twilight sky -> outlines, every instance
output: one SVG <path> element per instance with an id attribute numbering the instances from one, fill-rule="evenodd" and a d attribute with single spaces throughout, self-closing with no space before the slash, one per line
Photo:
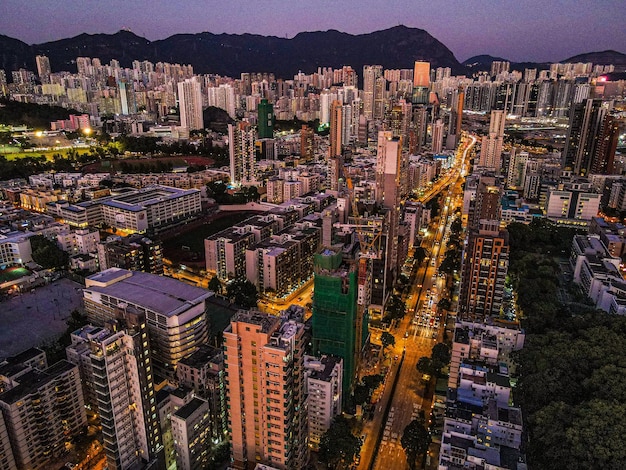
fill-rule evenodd
<path id="1" fill-rule="evenodd" d="M 0 0 L 0 33 L 33 44 L 70 37 L 83 33 L 113 33 L 125 27 L 150 40 L 162 39 L 175 34 L 208 31 L 214 33 L 248 33 L 292 37 L 299 32 L 333 29 L 354 34 L 368 33 L 400 24 L 424 29 L 451 49 L 460 62 L 476 54 L 488 54 L 516 61 L 559 61 L 580 53 L 612 49 L 626 53 L 626 6 L 623 0 L 336 0 L 148 0 Z"/>

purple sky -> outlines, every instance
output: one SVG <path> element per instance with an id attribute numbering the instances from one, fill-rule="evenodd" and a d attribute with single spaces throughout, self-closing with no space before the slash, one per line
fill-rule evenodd
<path id="1" fill-rule="evenodd" d="M 626 6 L 623 0 L 336 0 L 224 0 L 149 0 L 1 0 L 0 15 L 0 33 L 33 44 L 70 37 L 83 33 L 113 33 L 125 27 L 150 40 L 162 39 L 174 34 L 208 31 L 214 33 L 247 33 L 292 37 L 299 32 L 334 29 L 354 34 L 368 33 L 400 24 L 424 29 L 450 48 L 460 62 L 476 54 L 488 54 L 516 61 L 557 61 L 580 53 L 613 49 L 626 53 Z"/>

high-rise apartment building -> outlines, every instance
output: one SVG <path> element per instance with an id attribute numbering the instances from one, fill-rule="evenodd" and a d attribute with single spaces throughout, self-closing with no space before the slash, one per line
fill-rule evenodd
<path id="1" fill-rule="evenodd" d="M 502 163 L 501 158 L 503 147 L 503 142 L 505 122 L 506 115 L 504 111 L 500 110 L 491 111 L 489 134 L 483 137 L 482 140 L 479 162 L 479 166 L 499 171 Z"/>
<path id="2" fill-rule="evenodd" d="M 379 77 L 382 77 L 383 70 L 381 65 L 365 65 L 363 72 L 363 114 L 368 121 L 374 118 L 374 108 L 375 96 L 376 82 Z"/>
<path id="3" fill-rule="evenodd" d="M 423 61 L 415 61 L 414 65 L 413 78 L 413 87 L 430 87 L 430 63 Z"/>
<path id="4" fill-rule="evenodd" d="M 229 409 L 229 429 L 232 448 L 233 466 L 237 469 L 252 469 L 256 463 L 266 464 L 281 470 L 305 468 L 308 458 L 308 450 L 306 434 L 306 412 L 304 388 L 305 382 L 303 369 L 304 325 L 296 321 L 278 317 L 256 311 L 242 311 L 235 315 L 224 332 L 224 348 Z"/>
<path id="5" fill-rule="evenodd" d="M 343 396 L 342 390 L 343 370 L 343 359 L 332 356 L 324 356 L 317 358 L 310 356 L 305 356 L 304 361 L 306 384 L 308 419 L 308 429 L 309 443 L 313 448 L 317 448 L 324 433 L 330 428 L 333 418 L 341 413 Z"/>
<path id="6" fill-rule="evenodd" d="M 125 327 L 116 332 L 90 340 L 93 387 L 96 393 L 103 436 L 103 445 L 107 459 L 108 468 L 114 470 L 130 470 L 142 465 L 164 458 L 157 408 L 156 393 L 154 387 L 154 376 L 147 327 L 143 313 L 126 313 L 121 321 Z"/>
<path id="7" fill-rule="evenodd" d="M 613 161 L 617 140 L 617 126 L 616 121 L 609 113 L 613 106 L 613 102 L 594 99 L 588 99 L 581 103 L 573 105 L 570 111 L 569 127 L 563 157 L 563 169 L 571 171 L 576 175 L 587 176 L 591 173 L 608 173 L 612 171 Z"/>
<path id="8" fill-rule="evenodd" d="M 105 270 L 112 267 L 116 267 L 136 271 L 142 271 L 157 274 L 163 274 L 163 262 L 162 245 L 160 241 L 151 239 L 139 234 L 135 234 L 127 237 L 111 236 L 97 244 L 98 261 L 100 266 L 100 270 Z"/>
<path id="9" fill-rule="evenodd" d="M 178 83 L 178 95 L 180 114 L 181 126 L 190 130 L 198 130 L 204 128 L 203 115 L 203 102 L 200 83 L 194 78 L 190 78 Z"/>
<path id="10" fill-rule="evenodd" d="M 338 99 L 332 102 L 330 110 L 330 153 L 329 157 L 333 158 L 341 155 L 342 149 L 342 103 Z"/>
<path id="11" fill-rule="evenodd" d="M 506 277 L 508 270 L 509 250 L 508 231 L 499 229 L 499 220 L 481 219 L 478 230 L 469 233 L 467 246 L 464 252 L 458 315 L 460 319 L 483 321 L 489 316 L 499 316 L 502 305 Z"/>
<path id="12" fill-rule="evenodd" d="M 256 181 L 256 168 L 255 145 L 257 134 L 256 129 L 248 122 L 242 121 L 235 124 L 228 124 L 230 167 L 230 178 L 232 183 L 239 184 L 251 183 Z"/>
<path id="13" fill-rule="evenodd" d="M 302 159 L 306 162 L 313 162 L 315 157 L 315 137 L 314 130 L 306 125 L 303 125 L 300 134 L 300 155 Z"/>
<path id="14" fill-rule="evenodd" d="M 210 420 L 210 431 L 212 439 L 216 442 L 223 442 L 227 432 L 227 413 L 224 376 L 225 372 L 223 350 L 205 344 L 200 346 L 198 350 L 178 363 L 176 371 L 177 379 L 179 384 L 192 390 L 197 395 L 208 401 Z"/>
<path id="15" fill-rule="evenodd" d="M 440 154 L 443 148 L 444 124 L 441 119 L 437 119 L 432 127 L 432 152 L 435 154 Z"/>
<path id="16" fill-rule="evenodd" d="M 191 401 L 177 410 L 171 417 L 172 426 L 172 433 L 176 455 L 176 470 L 191 470 L 208 468 L 211 456 L 210 450 L 211 446 L 210 419 L 209 405 L 207 401 L 194 396 Z"/>
<path id="17" fill-rule="evenodd" d="M 0 408 L 14 459 L 14 463 L 4 468 L 13 469 L 45 470 L 50 468 L 50 460 L 52 455 L 63 450 L 67 441 L 82 432 L 87 422 L 78 367 L 64 360 L 42 370 L 23 365 L 22 373 L 11 381 L 10 387 L 0 394 Z M 5 462 L 12 462 L 8 453 L 4 457 Z M 2 439 L 1 446 L 6 448 L 6 440 Z M 3 433 L 0 421 L 0 440 Z M 0 462 L 4 459 L 0 455 Z"/>
<path id="18" fill-rule="evenodd" d="M 467 244 L 463 254 L 460 291 L 459 298 L 459 318 L 481 321 L 490 316 L 499 315 L 503 299 L 505 281 L 508 270 L 508 259 L 509 253 L 508 232 L 500 229 L 501 207 L 500 199 L 502 194 L 499 179 L 494 176 L 481 175 L 475 185 L 475 195 L 468 208 L 468 233 Z"/>
<path id="19" fill-rule="evenodd" d="M 50 77 L 51 71 L 50 62 L 48 57 L 43 55 L 37 55 L 35 59 L 36 59 L 36 64 L 39 78 L 42 84 L 50 84 Z"/>
<path id="20" fill-rule="evenodd" d="M 212 293 L 174 279 L 142 272 L 130 271 L 118 268 L 111 268 L 86 278 L 86 287 L 83 292 L 86 314 L 92 324 L 101 326 L 110 321 L 130 313 L 140 313 L 146 316 L 147 331 L 150 336 L 150 340 L 154 373 L 163 378 L 173 378 L 176 365 L 182 358 L 192 353 L 207 340 L 208 332 L 205 301 Z"/>

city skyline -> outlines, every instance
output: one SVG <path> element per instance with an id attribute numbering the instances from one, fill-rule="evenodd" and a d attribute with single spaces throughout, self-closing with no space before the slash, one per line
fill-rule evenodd
<path id="1" fill-rule="evenodd" d="M 172 35 L 208 31 L 214 33 L 242 34 L 247 33 L 291 38 L 301 32 L 334 29 L 351 34 L 365 34 L 401 24 L 426 30 L 450 49 L 460 62 L 479 54 L 499 56 L 512 61 L 559 61 L 578 54 L 612 49 L 623 52 L 626 44 L 626 31 L 623 27 L 624 13 L 618 0 L 602 0 L 598 2 L 566 0 L 545 3 L 534 0 L 527 0 L 504 6 L 500 4 L 486 5 L 475 0 L 469 3 L 453 0 L 429 4 L 402 0 L 388 4 L 381 11 L 380 2 L 371 0 L 357 3 L 352 0 L 343 2 L 340 9 L 334 4 L 318 3 L 315 10 L 303 2 L 266 1 L 266 9 L 251 12 L 241 0 L 227 3 L 190 1 L 183 12 L 178 4 L 160 1 L 154 2 L 149 13 L 141 6 L 115 0 L 92 5 L 89 9 L 75 0 L 62 0 L 53 4 L 39 0 L 24 3 L 14 0 L 7 0 L 5 13 L 0 20 L 0 33 L 33 44 L 53 41 L 82 34 L 113 33 L 121 29 L 128 29 L 150 40 L 164 39 Z M 117 11 L 124 11 L 124 18 L 118 16 Z M 31 27 L 24 28 L 26 17 Z M 332 16 L 327 10 L 334 7 Z"/>

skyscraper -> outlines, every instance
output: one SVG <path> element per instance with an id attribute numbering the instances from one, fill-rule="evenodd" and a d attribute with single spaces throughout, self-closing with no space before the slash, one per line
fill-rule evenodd
<path id="1" fill-rule="evenodd" d="M 576 175 L 587 176 L 594 171 L 607 171 L 614 155 L 613 146 L 614 135 L 613 130 L 614 126 L 612 118 L 607 121 L 608 114 L 612 108 L 614 102 L 595 99 L 588 99 L 581 103 L 573 105 L 570 111 L 569 128 L 563 154 L 563 169 L 571 171 Z"/>
<path id="2" fill-rule="evenodd" d="M 437 119 L 432 127 L 432 152 L 436 154 L 441 153 L 443 146 L 444 123 L 441 119 Z"/>
<path id="3" fill-rule="evenodd" d="M 178 98 L 179 102 L 181 126 L 190 130 L 204 129 L 203 114 L 203 103 L 200 84 L 195 77 L 178 83 Z"/>
<path id="4" fill-rule="evenodd" d="M 503 146 L 503 140 L 506 116 L 504 110 L 495 110 L 491 112 L 489 133 L 487 136 L 483 136 L 479 161 L 479 167 L 487 168 L 499 171 L 501 167 L 501 158 Z"/>
<path id="5" fill-rule="evenodd" d="M 306 443 L 306 411 L 304 389 L 305 382 L 303 366 L 304 325 L 296 321 L 255 311 L 240 310 L 231 320 L 230 324 L 224 331 L 224 354 L 226 370 L 229 427 L 234 469 L 252 469 L 257 462 L 283 470 L 305 468 L 308 458 L 308 449 Z"/>
<path id="6" fill-rule="evenodd" d="M 330 120 L 330 157 L 336 157 L 341 155 L 342 149 L 342 112 L 343 110 L 341 101 L 336 100 L 331 103 Z"/>
<path id="7" fill-rule="evenodd" d="M 244 184 L 256 181 L 256 169 L 255 144 L 257 136 L 256 130 L 248 121 L 243 121 L 228 125 L 229 141 L 230 167 L 230 179 L 232 183 L 239 184 Z"/>
<path id="8" fill-rule="evenodd" d="M 91 360 L 94 385 L 102 427 L 103 441 L 108 467 L 115 470 L 125 470 L 158 459 L 163 450 L 158 415 L 156 411 L 156 392 L 154 388 L 154 371 L 152 370 L 151 357 L 145 317 L 140 314 L 127 314 L 124 319 L 126 328 L 91 341 Z"/>
<path id="9" fill-rule="evenodd" d="M 36 64 L 39 77 L 42 84 L 50 84 L 50 79 L 51 69 L 49 59 L 47 56 L 41 55 L 37 55 L 35 59 L 36 59 Z"/>
<path id="10" fill-rule="evenodd" d="M 476 195 L 470 209 L 468 224 L 468 242 L 463 254 L 460 292 L 459 297 L 459 315 L 460 319 L 483 320 L 487 317 L 499 315 L 503 300 L 504 286 L 508 268 L 509 245 L 508 240 L 508 231 L 499 229 L 500 221 L 500 204 L 501 190 L 498 180 L 492 176 L 481 176 L 476 191 Z"/>
<path id="11" fill-rule="evenodd" d="M 274 113 L 273 104 L 266 99 L 261 99 L 261 100 L 257 107 L 258 111 L 258 138 L 261 139 L 269 138 L 273 138 L 274 130 Z"/>
<path id="12" fill-rule="evenodd" d="M 414 65 L 413 82 L 413 87 L 430 87 L 430 63 L 423 61 L 415 61 Z"/>
<path id="13" fill-rule="evenodd" d="M 303 160 L 307 162 L 313 162 L 315 155 L 315 139 L 314 130 L 310 128 L 304 123 L 300 132 L 300 137 L 301 141 L 300 146 L 300 155 Z"/>
<path id="14" fill-rule="evenodd" d="M 381 65 L 365 65 L 363 72 L 363 114 L 368 121 L 374 118 L 374 107 L 376 83 L 377 79 L 382 76 L 383 71 Z"/>

